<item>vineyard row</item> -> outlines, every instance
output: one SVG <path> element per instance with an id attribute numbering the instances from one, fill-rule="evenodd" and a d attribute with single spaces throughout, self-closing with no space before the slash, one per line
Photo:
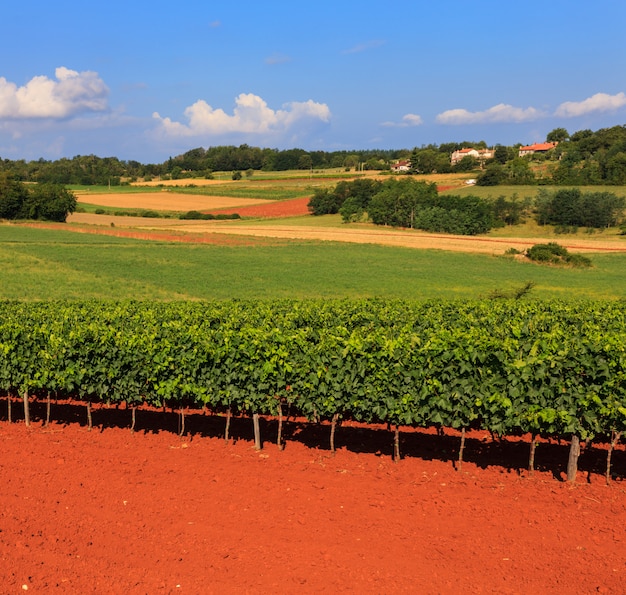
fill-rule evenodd
<path id="1" fill-rule="evenodd" d="M 239 414 L 283 416 L 286 412 L 315 421 L 330 420 L 332 441 L 337 423 L 348 419 L 366 423 L 385 423 L 399 431 L 400 426 L 456 428 L 464 435 L 466 429 L 484 429 L 501 436 L 531 433 L 531 467 L 536 436 L 563 438 L 571 441 L 568 478 L 574 479 L 580 442 L 604 436 L 613 448 L 626 428 L 626 304 L 615 302 L 541 302 L 502 300 L 439 303 L 384 300 L 326 301 L 234 301 L 223 302 L 171 303 L 123 302 L 0 303 L 0 390 L 11 397 L 48 394 L 95 403 L 207 408 L 218 413 Z"/>

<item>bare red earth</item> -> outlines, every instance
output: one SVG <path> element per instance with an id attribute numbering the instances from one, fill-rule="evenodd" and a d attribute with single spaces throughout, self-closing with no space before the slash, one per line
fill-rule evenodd
<path id="1" fill-rule="evenodd" d="M 309 214 L 308 205 L 310 198 L 309 196 L 281 201 L 269 202 L 266 204 L 252 205 L 245 207 L 239 207 L 226 209 L 212 210 L 206 210 L 207 213 L 233 214 L 236 213 L 243 217 L 266 218 L 276 218 L 300 216 Z"/>
<path id="2" fill-rule="evenodd" d="M 603 453 L 584 452 L 576 486 L 559 481 L 568 446 L 542 443 L 536 452 L 540 470 L 531 478 L 517 466 L 527 457 L 528 444 L 514 441 L 496 446 L 483 434 L 470 434 L 462 471 L 454 470 L 459 436 L 439 437 L 429 432 L 402 432 L 404 459 L 395 465 L 390 459 L 391 437 L 383 428 L 340 427 L 337 437 L 339 449 L 334 457 L 326 448 L 329 428 L 292 422 L 287 428 L 289 439 L 284 451 L 269 443 L 260 453 L 253 449 L 248 418 L 233 421 L 234 444 L 219 438 L 224 419 L 200 414 L 187 416 L 187 437 L 176 436 L 176 415 L 138 411 L 136 433 L 123 426 L 130 422 L 130 411 L 95 410 L 93 432 L 76 423 L 33 424 L 0 422 L 0 592 L 6 593 L 105 593 L 543 593 L 624 593 L 626 586 L 626 499 L 623 478 L 626 455 L 622 447 L 614 456 L 618 479 L 607 488 L 602 475 Z M 84 419 L 83 405 L 65 409 L 64 420 Z M 276 436 L 273 420 L 264 427 L 267 440 Z"/>

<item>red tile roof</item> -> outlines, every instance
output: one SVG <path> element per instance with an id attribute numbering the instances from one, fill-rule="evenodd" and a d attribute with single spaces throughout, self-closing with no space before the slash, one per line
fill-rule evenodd
<path id="1" fill-rule="evenodd" d="M 556 147 L 557 143 L 547 142 L 545 143 L 537 143 L 532 145 L 520 147 L 520 151 L 547 151 L 555 147 Z"/>

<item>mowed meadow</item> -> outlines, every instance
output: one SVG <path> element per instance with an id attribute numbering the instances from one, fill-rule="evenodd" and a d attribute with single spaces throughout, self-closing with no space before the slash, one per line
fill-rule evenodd
<path id="1" fill-rule="evenodd" d="M 483 298 L 514 291 L 528 283 L 534 284 L 529 298 L 596 299 L 626 299 L 626 242 L 615 229 L 593 235 L 581 233 L 556 236 L 550 227 L 527 225 L 495 230 L 481 239 L 498 242 L 491 253 L 478 253 L 465 238 L 467 252 L 449 249 L 440 236 L 421 233 L 421 248 L 388 245 L 390 235 L 415 239 L 418 232 L 361 224 L 342 224 L 339 215 L 316 217 L 301 214 L 315 187 L 333 185 L 343 179 L 354 179 L 340 172 L 257 177 L 240 180 L 180 180 L 146 186 L 76 187 L 79 209 L 65 225 L 0 224 L 0 299 L 19 300 L 80 299 L 201 300 L 243 298 L 355 298 L 450 299 Z M 589 250 L 593 265 L 590 269 L 559 268 L 534 264 L 523 259 L 502 255 L 517 235 L 530 245 L 537 240 L 566 241 L 578 251 Z M 537 187 L 465 188 L 465 176 L 450 176 L 420 176 L 448 192 L 486 196 L 532 196 Z M 193 208 L 206 212 L 242 212 L 242 219 L 225 221 L 180 221 L 179 214 Z M 348 233 L 376 232 L 362 240 L 348 237 Z M 312 239 L 302 230 L 319 231 L 319 238 Z M 290 213 L 286 206 L 297 204 L 300 212 Z M 267 207 L 267 217 L 259 217 L 258 210 Z M 324 228 L 333 231 L 323 236 Z"/>
<path id="2" fill-rule="evenodd" d="M 435 250 L 422 250 L 370 244 L 237 237 L 225 236 L 222 243 L 200 243 L 163 240 L 149 240 L 2 224 L 0 228 L 0 298 L 13 300 L 84 299 L 197 300 L 242 298 L 349 298 L 372 297 L 415 299 L 448 299 L 488 297 L 492 292 L 513 290 L 529 282 L 535 283 L 531 297 L 574 299 L 626 299 L 626 254 L 594 254 L 592 269 L 575 269 L 540 266 L 506 257 Z"/>

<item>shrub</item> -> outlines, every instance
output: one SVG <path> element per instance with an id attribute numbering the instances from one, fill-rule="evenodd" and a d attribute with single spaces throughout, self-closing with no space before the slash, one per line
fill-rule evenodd
<path id="1" fill-rule="evenodd" d="M 560 265 L 567 265 L 575 267 L 591 267 L 591 259 L 579 254 L 570 254 L 566 248 L 554 242 L 546 244 L 537 244 L 527 250 L 526 255 L 530 260 L 541 263 Z"/>

